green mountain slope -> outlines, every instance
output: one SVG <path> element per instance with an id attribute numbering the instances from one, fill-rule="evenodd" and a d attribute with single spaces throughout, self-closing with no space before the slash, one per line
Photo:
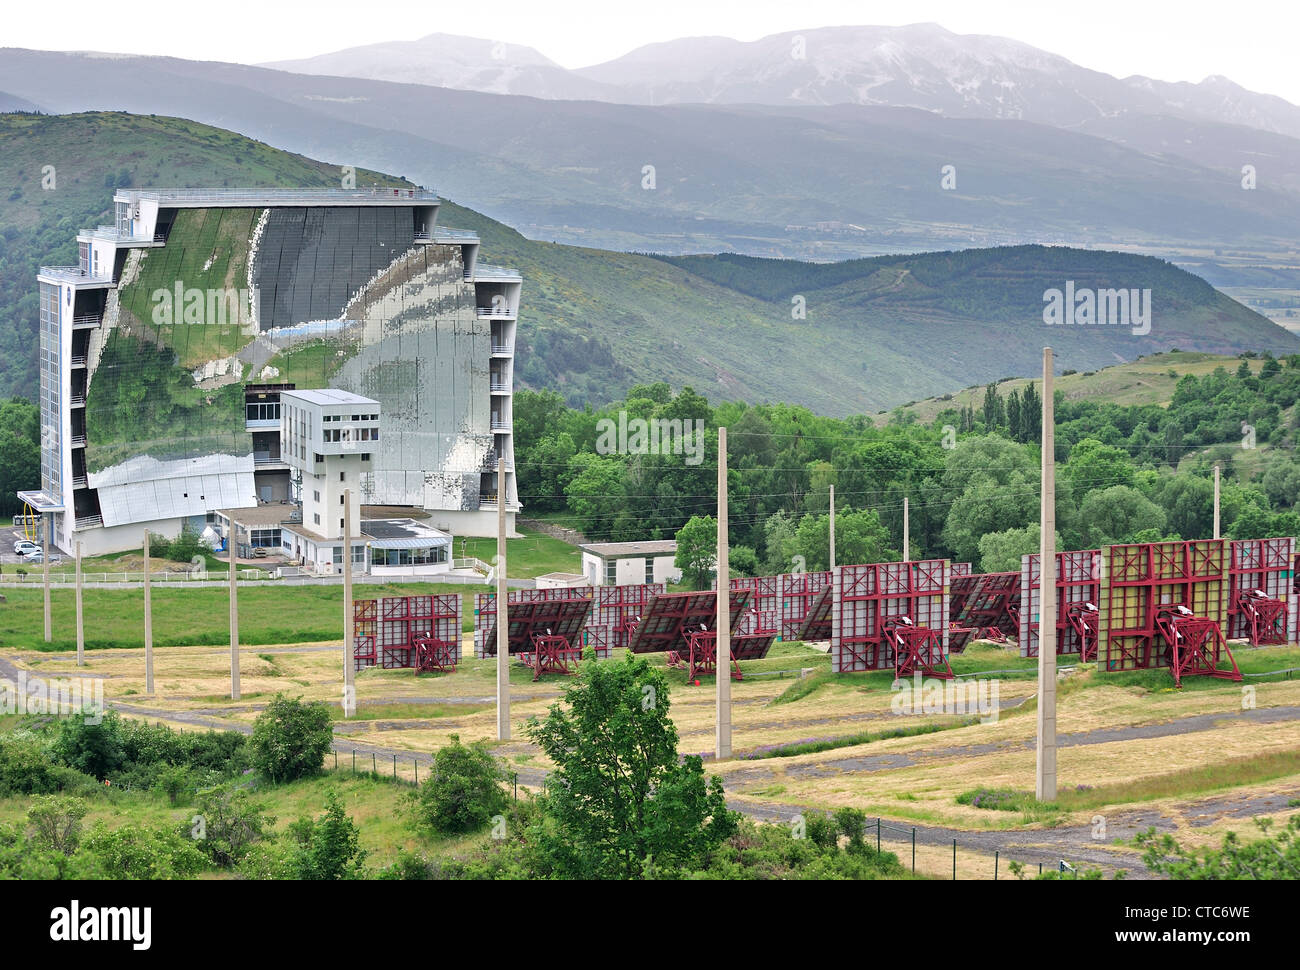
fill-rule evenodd
<path id="1" fill-rule="evenodd" d="M 661 380 L 694 386 L 712 399 L 796 402 L 828 415 L 869 412 L 1001 377 L 1035 373 L 1044 342 L 1056 346 L 1062 366 L 1085 370 L 1173 348 L 1232 354 L 1247 350 L 1290 353 L 1300 349 L 1300 340 L 1192 276 L 1156 259 L 1064 248 L 1018 247 L 817 264 L 726 256 L 669 259 L 530 241 L 508 227 L 450 202 L 442 207 L 439 224 L 479 231 L 485 259 L 518 267 L 525 279 L 516 373 L 518 386 L 559 388 L 572 404 L 618 399 L 631 383 Z M 107 221 L 113 186 L 337 185 L 340 168 L 287 153 L 225 131 L 182 120 L 114 113 L 61 116 L 0 115 L 0 258 L 0 394 L 35 394 L 36 265 L 75 261 L 75 230 Z M 1043 292 L 1072 278 L 1081 286 L 1151 287 L 1154 325 L 1145 338 L 1119 328 L 1044 327 Z M 44 165 L 55 165 L 57 188 L 41 189 Z M 802 297 L 806 319 L 793 315 L 794 299 Z M 362 184 L 378 177 L 359 171 Z"/>

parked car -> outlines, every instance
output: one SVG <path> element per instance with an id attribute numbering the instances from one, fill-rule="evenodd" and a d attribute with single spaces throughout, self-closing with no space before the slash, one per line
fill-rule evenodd
<path id="1" fill-rule="evenodd" d="M 43 561 L 43 549 L 37 545 L 21 554 L 21 558 L 24 562 L 33 563 L 39 563 Z"/>
<path id="2" fill-rule="evenodd" d="M 14 552 L 20 556 L 24 556 L 33 551 L 40 551 L 41 547 L 37 544 L 27 539 L 21 539 L 14 543 Z"/>

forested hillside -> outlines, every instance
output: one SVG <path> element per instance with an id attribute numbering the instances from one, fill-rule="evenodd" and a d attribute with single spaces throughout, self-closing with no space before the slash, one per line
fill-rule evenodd
<path id="1" fill-rule="evenodd" d="M 1041 384 L 1006 389 L 989 384 L 979 405 L 952 406 L 925 424 L 904 410 L 881 428 L 865 417 L 829 418 L 792 405 L 712 404 L 688 388 L 674 395 L 665 384 L 635 386 L 625 401 L 598 411 L 568 409 L 557 393 L 521 393 L 515 405 L 520 493 L 527 511 L 578 528 L 591 540 L 673 537 L 693 516 L 708 516 L 715 507 L 716 427 L 728 427 L 731 537 L 736 550 L 734 565 L 749 572 L 787 572 L 801 555 L 809 569 L 825 568 L 828 558 L 828 485 L 836 485 L 838 562 L 889 561 L 901 557 L 903 497 L 910 499 L 912 557 L 950 557 L 985 570 L 1017 568 L 1021 554 L 1037 549 Z M 1221 366 L 1205 376 L 1179 375 L 1169 406 L 1073 401 L 1056 394 L 1057 521 L 1062 548 L 1079 549 L 1126 541 L 1212 535 L 1212 464 L 1223 465 L 1222 519 L 1226 536 L 1244 538 L 1300 534 L 1300 464 L 1294 449 L 1300 393 L 1300 357 L 1241 359 L 1232 371 Z M 633 418 L 702 421 L 708 438 L 702 462 L 692 465 L 690 454 L 601 454 L 600 420 L 618 420 L 621 409 Z"/>

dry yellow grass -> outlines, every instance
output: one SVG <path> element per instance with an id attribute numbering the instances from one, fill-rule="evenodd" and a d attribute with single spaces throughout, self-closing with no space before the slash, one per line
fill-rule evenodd
<path id="1" fill-rule="evenodd" d="M 1026 679 L 1000 681 L 999 694 L 1006 708 L 994 723 L 962 726 L 954 715 L 899 716 L 890 707 L 895 695 L 877 681 L 833 680 L 797 702 L 772 704 L 792 680 L 752 677 L 733 685 L 733 733 L 736 752 L 813 737 L 830 738 L 945 721 L 954 727 L 933 734 L 888 739 L 803 756 L 708 763 L 708 769 L 724 778 L 729 792 L 769 804 L 828 808 L 849 805 L 889 819 L 975 830 L 1025 826 L 1021 813 L 987 811 L 955 803 L 957 794 L 975 787 L 1031 789 L 1034 773 L 1034 682 Z M 1242 695 L 1236 684 L 1181 692 L 1109 685 L 1095 673 L 1080 673 L 1062 683 L 1057 724 L 1062 735 L 1161 723 L 1193 715 L 1224 715 L 1206 731 L 1063 747 L 1059 754 L 1061 788 L 1125 784 L 1190 767 L 1300 747 L 1300 721 L 1263 724 L 1239 719 Z M 91 651 L 81 672 L 103 676 L 106 698 L 149 711 L 147 719 L 193 730 L 174 716 L 198 710 L 221 726 L 247 725 L 276 691 L 336 703 L 341 685 L 341 643 L 244 647 L 241 651 L 242 701 L 229 701 L 229 653 L 222 647 L 175 647 L 155 651 L 157 696 L 144 696 L 143 650 Z M 350 768 L 349 748 L 356 747 L 359 770 L 369 770 L 375 747 L 429 755 L 457 734 L 464 740 L 488 740 L 509 766 L 534 771 L 551 765 L 527 739 L 524 722 L 556 703 L 564 678 L 532 683 L 529 672 L 517 669 L 512 677 L 513 741 L 497 745 L 493 707 L 467 703 L 465 713 L 443 710 L 435 717 L 421 715 L 421 701 L 486 700 L 494 694 L 495 661 L 468 659 L 455 675 L 416 677 L 411 670 L 366 670 L 356 678 L 359 705 L 383 705 L 384 718 L 339 724 L 340 768 Z M 687 686 L 681 672 L 669 672 L 670 702 L 683 753 L 708 752 L 713 745 L 714 695 L 711 685 Z M 1191 845 L 1217 844 L 1224 830 L 1253 831 L 1247 819 L 1191 827 L 1179 812 L 1200 795 L 1140 803 L 1170 818 Z M 78 673 L 74 655 L 2 652 L 39 674 L 54 679 Z M 1256 684 L 1256 706 L 1300 705 L 1300 681 Z M 918 846 L 918 870 L 950 878 L 951 853 Z M 962 849 L 958 856 L 959 877 L 989 878 L 993 859 Z M 1095 813 L 1091 809 L 1062 814 L 1061 820 L 1082 825 Z M 391 755 L 380 755 L 376 763 L 382 773 L 392 773 Z M 413 778 L 414 767 L 399 756 L 398 775 Z M 861 758 L 906 759 L 884 766 Z M 1118 803 L 1105 806 L 1108 814 L 1125 809 Z M 1256 788 L 1232 789 L 1244 796 Z M 409 718 L 399 708 L 410 703 Z"/>

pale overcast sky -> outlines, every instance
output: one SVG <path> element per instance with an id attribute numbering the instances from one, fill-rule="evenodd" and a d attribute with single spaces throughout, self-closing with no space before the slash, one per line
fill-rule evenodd
<path id="1" fill-rule="evenodd" d="M 426 0 L 391 0 L 375 7 L 322 0 L 307 5 L 258 0 L 231 0 L 188 7 L 173 0 L 134 0 L 127 7 L 67 0 L 53 5 L 11 4 L 0 27 L 0 45 L 63 50 L 102 50 L 250 63 L 303 57 L 352 46 L 444 32 L 531 46 L 568 68 L 607 61 L 641 45 L 686 36 L 721 35 L 749 41 L 771 33 L 845 24 L 894 25 L 933 21 L 955 32 L 1003 35 L 1066 57 L 1082 66 L 1120 76 L 1141 74 L 1168 81 L 1198 81 L 1211 74 L 1225 75 L 1247 88 L 1278 95 L 1300 105 L 1300 3 L 1290 0 L 1253 0 L 1231 3 L 1220 0 L 1090 0 L 1065 4 L 1055 0 L 908 0 L 886 3 L 870 0 L 660 0 L 629 4 L 606 0 L 491 0 L 487 3 L 430 3 Z"/>

